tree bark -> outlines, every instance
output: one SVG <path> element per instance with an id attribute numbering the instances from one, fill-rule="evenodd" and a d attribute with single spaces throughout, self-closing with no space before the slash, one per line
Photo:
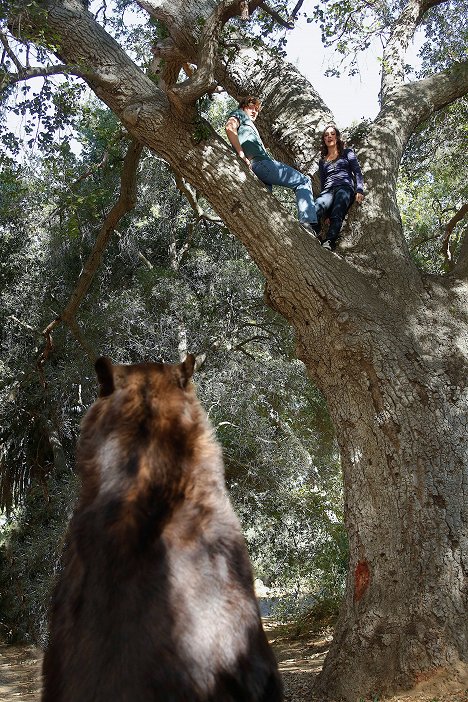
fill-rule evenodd
<path id="1" fill-rule="evenodd" d="M 359 152 L 368 194 L 361 208 L 353 207 L 337 255 L 325 250 L 301 227 L 206 124 L 202 138 L 196 136 L 195 111 L 175 109 L 168 96 L 139 69 L 76 0 L 48 3 L 47 27 L 35 18 L 37 32 L 50 32 L 63 60 L 79 66 L 92 89 L 117 115 L 135 139 L 153 150 L 203 195 L 245 245 L 265 276 L 269 303 L 289 320 L 296 330 L 298 354 L 327 399 L 337 432 L 344 474 L 346 519 L 350 542 L 350 567 L 346 595 L 334 641 L 319 682 L 324 698 L 350 700 L 411 685 L 422 671 L 459 665 L 468 660 L 467 606 L 468 602 L 468 474 L 467 417 L 468 337 L 466 264 L 446 277 L 424 277 L 411 261 L 404 239 L 396 198 L 398 168 L 405 145 L 413 130 L 435 111 L 468 92 L 468 62 L 408 86 L 392 87 L 378 116 L 366 134 Z M 319 95 L 289 66 L 239 49 L 234 61 L 215 67 L 216 79 L 234 95 L 257 92 L 266 104 L 259 127 L 283 158 L 304 169 L 314 160 L 320 128 L 331 116 Z M 189 2 L 145 0 L 144 7 L 171 26 L 171 36 L 181 56 L 194 60 L 200 35 L 197 19 L 210 17 L 217 3 L 207 0 Z"/>
<path id="2" fill-rule="evenodd" d="M 442 3 L 446 0 L 408 0 L 401 13 L 390 28 L 390 36 L 383 53 L 382 66 L 381 99 L 384 103 L 391 91 L 403 84 L 405 76 L 405 57 L 406 51 L 417 27 L 427 10 Z"/>
<path id="3" fill-rule="evenodd" d="M 426 282 L 421 294 L 380 311 L 381 315 L 357 321 L 352 300 L 348 311 L 329 316 L 328 329 L 323 328 L 320 356 L 306 329 L 300 336 L 300 355 L 327 398 L 339 443 L 344 476 L 346 521 L 350 542 L 350 563 L 346 594 L 335 636 L 319 682 L 319 692 L 334 699 L 355 700 L 357 696 L 380 695 L 413 685 L 421 671 L 456 666 L 467 659 L 468 622 L 465 614 L 468 601 L 468 505 L 466 383 L 468 345 L 466 335 L 466 288 L 461 296 L 454 295 L 452 287 Z"/>

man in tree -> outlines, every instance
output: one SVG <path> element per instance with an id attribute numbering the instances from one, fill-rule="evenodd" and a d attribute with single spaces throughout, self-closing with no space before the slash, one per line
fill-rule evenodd
<path id="1" fill-rule="evenodd" d="M 326 398 L 336 428 L 345 485 L 345 516 L 351 550 L 345 600 L 332 645 L 318 682 L 322 698 L 353 700 L 359 697 L 409 686 L 435 669 L 460 670 L 468 661 L 468 236 L 460 236 L 448 275 L 424 275 L 410 256 L 403 232 L 396 191 L 398 171 L 407 142 L 418 129 L 468 92 L 468 63 L 462 26 L 468 12 L 466 1 L 412 0 L 353 6 L 350 16 L 351 35 L 347 43 L 342 36 L 347 3 L 328 3 L 326 15 L 347 51 L 358 51 L 369 39 L 353 29 L 379 27 L 383 44 L 380 112 L 356 140 L 367 188 L 366 207 L 349 213 L 341 257 L 330 257 L 254 178 L 247 178 L 244 167 L 206 123 L 201 137 L 196 101 L 219 84 L 235 98 L 249 93 L 261 96 L 263 108 L 258 129 L 274 156 L 304 172 L 316 157 L 314 139 L 333 118 L 324 101 L 296 69 L 257 43 L 255 48 L 236 23 L 233 38 L 221 34 L 241 11 L 239 0 L 140 0 L 139 5 L 164 26 L 165 38 L 159 45 L 162 83 L 156 84 L 77 0 L 45 0 L 38 5 L 12 5 L 8 27 L 27 48 L 16 54 L 14 40 L 4 32 L 4 56 L 9 57 L 2 79 L 6 86 L 33 76 L 63 72 L 80 76 L 118 117 L 134 139 L 153 150 L 206 199 L 245 246 L 265 276 L 267 302 L 289 320 L 295 329 L 298 354 Z M 428 35 L 422 76 L 407 84 L 405 52 L 416 30 L 423 26 Z M 32 66 L 31 41 L 51 48 L 45 65 Z M 180 67 L 187 62 L 198 66 L 190 78 L 178 83 Z M 269 5 L 254 0 L 247 5 L 251 13 Z"/>
<path id="2" fill-rule="evenodd" d="M 237 109 L 230 114 L 226 124 L 226 131 L 229 141 L 239 157 L 246 162 L 255 174 L 271 191 L 273 184 L 293 189 L 295 191 L 299 221 L 314 235 L 314 225 L 318 225 L 310 178 L 287 165 L 271 158 L 264 146 L 259 133 L 254 124 L 261 109 L 261 102 L 257 97 L 247 96 L 240 101 Z"/>

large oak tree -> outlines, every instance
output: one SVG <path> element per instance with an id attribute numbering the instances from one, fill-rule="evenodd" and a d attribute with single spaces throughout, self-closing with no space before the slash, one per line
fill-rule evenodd
<path id="1" fill-rule="evenodd" d="M 322 249 L 236 157 L 221 138 L 197 117 L 196 100 L 219 84 L 234 98 L 251 92 L 261 96 L 264 106 L 258 126 L 274 155 L 306 171 L 316 157 L 317 136 L 332 116 L 323 99 L 296 69 L 265 48 L 246 46 L 240 31 L 226 38 L 222 31 L 236 17 L 255 12 L 260 2 L 197 0 L 140 0 L 140 7 L 166 27 L 167 37 L 156 45 L 153 73 L 143 71 L 79 0 L 48 0 L 38 3 L 11 4 L 9 28 L 18 40 L 48 47 L 61 63 L 34 66 L 16 56 L 5 33 L 1 38 L 11 67 L 1 79 L 5 86 L 38 74 L 61 72 L 78 74 L 118 117 L 134 139 L 164 158 L 176 173 L 199 191 L 247 248 L 265 276 L 268 303 L 285 316 L 296 330 L 298 355 L 325 396 L 336 428 L 344 474 L 346 522 L 350 543 L 350 562 L 346 593 L 334 640 L 318 683 L 323 698 L 354 700 L 359 696 L 411 685 L 422 671 L 460 666 L 468 659 L 468 475 L 467 406 L 468 336 L 467 313 L 468 237 L 463 241 L 453 268 L 446 276 L 424 275 L 413 263 L 404 239 L 396 197 L 398 169 L 408 139 L 428 118 L 468 93 L 468 62 L 446 56 L 445 69 L 405 83 L 405 51 L 417 28 L 445 0 L 367 3 L 368 10 L 380 10 L 387 23 L 382 69 L 380 112 L 364 133 L 358 147 L 368 193 L 362 208 L 350 211 L 344 238 L 336 253 Z M 177 82 L 182 65 L 197 67 L 188 79 Z"/>

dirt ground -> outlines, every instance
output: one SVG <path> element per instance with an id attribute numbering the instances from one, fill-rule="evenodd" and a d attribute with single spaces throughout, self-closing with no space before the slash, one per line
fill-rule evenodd
<path id="1" fill-rule="evenodd" d="M 26 646 L 10 646 L 0 643 L 0 701 L 5 702 L 38 702 L 40 698 L 39 691 L 39 671 L 41 652 L 38 648 Z"/>
<path id="2" fill-rule="evenodd" d="M 284 681 L 285 691 L 285 702 L 324 702 L 313 695 L 312 690 L 314 678 L 320 670 L 331 640 L 331 635 L 293 637 L 288 629 L 266 619 L 265 627 L 276 654 Z M 10 646 L 0 643 L 0 702 L 39 702 L 40 696 L 39 676 L 41 653 L 39 649 L 29 646 Z M 414 690 L 395 697 L 386 702 L 468 702 L 468 668 L 453 672 L 449 677 L 439 671 L 426 680 L 420 682 Z M 369 702 L 378 702 L 377 697 Z"/>
<path id="3" fill-rule="evenodd" d="M 318 636 L 293 636 L 287 627 L 271 623 L 266 620 L 265 626 L 270 641 L 275 651 L 284 682 L 285 692 L 285 702 L 324 702 L 322 698 L 313 695 L 313 686 L 314 678 L 320 670 L 328 650 L 333 634 Z M 448 675 L 442 671 L 438 671 L 420 682 L 414 689 L 391 698 L 375 697 L 370 699 L 358 698 L 355 702 L 381 702 L 384 698 L 386 702 L 468 702 L 468 665 L 452 672 Z"/>

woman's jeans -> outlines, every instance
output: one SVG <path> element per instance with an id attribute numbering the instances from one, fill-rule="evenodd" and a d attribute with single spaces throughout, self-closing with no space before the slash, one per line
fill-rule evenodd
<path id="1" fill-rule="evenodd" d="M 255 160 L 251 163 L 254 174 L 272 191 L 272 185 L 277 185 L 295 190 L 298 215 L 299 221 L 303 223 L 309 222 L 316 223 L 317 219 L 310 178 L 289 166 L 281 162 L 270 159 L 265 159 L 261 160 Z"/>
<path id="2" fill-rule="evenodd" d="M 337 240 L 342 226 L 343 221 L 354 198 L 354 191 L 350 188 L 345 186 L 322 192 L 317 198 L 315 202 L 316 210 L 319 224 L 324 217 L 330 218 L 330 224 L 327 235 L 327 240 L 334 244 Z"/>

